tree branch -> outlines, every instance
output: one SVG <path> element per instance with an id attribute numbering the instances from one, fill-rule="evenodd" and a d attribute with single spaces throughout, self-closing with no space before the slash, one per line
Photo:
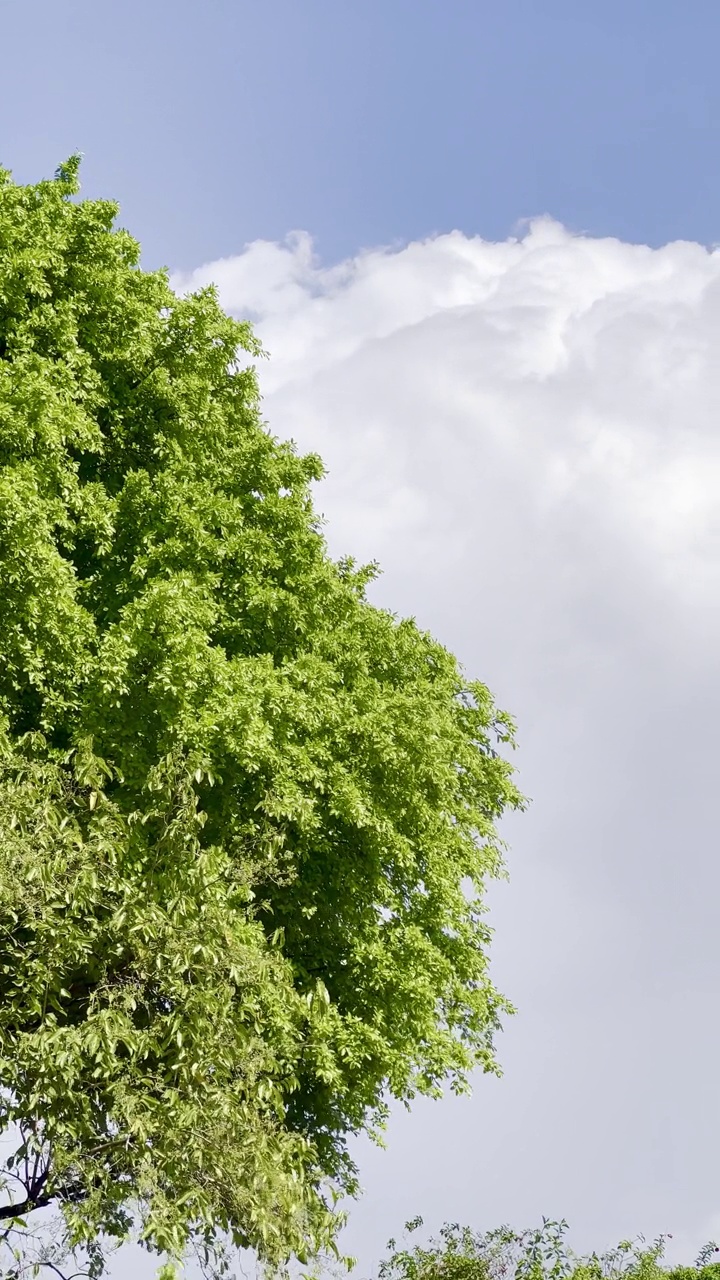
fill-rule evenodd
<path id="1" fill-rule="evenodd" d="M 54 1197 L 52 1195 L 40 1196 L 36 1197 L 29 1197 L 20 1203 L 0 1206 L 0 1220 L 11 1218 L 20 1217 L 39 1208 L 45 1207 L 51 1203 Z"/>

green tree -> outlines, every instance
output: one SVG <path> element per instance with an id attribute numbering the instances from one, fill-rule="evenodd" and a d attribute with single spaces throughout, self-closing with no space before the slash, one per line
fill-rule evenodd
<path id="1" fill-rule="evenodd" d="M 365 590 L 375 571 L 330 559 L 309 494 L 322 464 L 269 435 L 261 418 L 255 372 L 242 361 L 262 354 L 250 328 L 225 316 L 211 288 L 180 299 L 164 273 L 140 270 L 138 245 L 116 222 L 113 203 L 76 200 L 78 161 L 72 158 L 51 181 L 20 187 L 2 172 L 0 203 L 0 1130 L 18 1137 L 5 1174 L 8 1196 L 0 1220 L 59 1204 L 74 1242 L 124 1237 L 133 1225 L 148 1247 L 179 1256 L 192 1242 L 207 1249 L 226 1236 L 271 1263 L 330 1244 L 337 1225 L 336 1198 L 356 1189 L 347 1137 L 382 1125 L 387 1100 L 463 1088 L 470 1068 L 497 1071 L 492 1036 L 511 1007 L 489 980 L 482 884 L 503 871 L 496 819 L 523 802 L 497 744 L 512 743 L 513 726 L 482 684 L 467 682 L 452 655 L 416 626 L 368 603 Z"/>
<path id="2" fill-rule="evenodd" d="M 484 1233 L 456 1224 L 445 1224 L 437 1237 L 424 1244 L 409 1244 L 399 1247 L 393 1239 L 388 1244 L 389 1254 L 379 1267 L 379 1280 L 720 1280 L 720 1264 L 708 1261 L 719 1250 L 713 1241 L 703 1247 L 693 1266 L 665 1267 L 661 1261 L 669 1235 L 661 1236 L 648 1246 L 642 1236 L 633 1241 L 624 1239 L 617 1247 L 602 1254 L 579 1255 L 565 1244 L 564 1238 L 569 1223 L 544 1218 L 542 1226 L 518 1232 L 505 1225 Z M 412 1234 L 423 1225 L 419 1216 L 406 1224 L 406 1232 Z"/>

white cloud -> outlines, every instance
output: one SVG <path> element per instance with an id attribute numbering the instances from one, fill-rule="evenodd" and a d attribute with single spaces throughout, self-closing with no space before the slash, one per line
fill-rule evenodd
<path id="1" fill-rule="evenodd" d="M 720 886 L 716 852 L 720 610 L 720 255 L 686 242 L 651 248 L 576 236 L 545 218 L 516 240 L 496 245 L 454 233 L 391 251 L 369 251 L 330 269 L 315 260 L 310 238 L 298 233 L 282 245 L 262 243 L 174 282 L 180 289 L 215 280 L 226 308 L 252 317 L 271 358 L 260 370 L 270 428 L 323 455 L 330 472 L 317 493 L 333 551 L 381 561 L 384 571 L 375 598 L 431 627 L 519 718 L 521 781 L 535 801 L 529 813 L 509 824 L 511 885 L 494 890 L 496 976 L 521 1009 L 498 1045 L 507 1073 L 501 1082 L 479 1080 L 473 1103 L 448 1101 L 394 1121 L 388 1155 L 363 1154 L 367 1199 L 352 1217 L 351 1243 L 368 1263 L 404 1218 L 420 1210 L 434 1227 L 447 1217 L 489 1226 L 506 1219 L 525 1226 L 546 1214 L 569 1217 L 578 1248 L 604 1247 L 627 1235 L 668 1230 L 696 1245 L 719 1200 L 713 1152 L 720 1136 L 715 1069 L 720 1043 L 715 1014 L 720 968 L 716 907 Z"/>
<path id="2" fill-rule="evenodd" d="M 720 388 L 714 355 L 720 324 L 720 255 L 683 242 L 658 250 L 572 236 L 550 220 L 539 220 L 522 240 L 493 245 L 454 233 L 395 252 L 372 251 L 328 270 L 314 260 L 309 237 L 296 232 L 284 246 L 258 242 L 241 255 L 212 265 L 176 282 L 181 288 L 215 279 L 226 307 L 256 317 L 260 334 L 273 359 L 261 372 L 272 429 L 323 450 L 334 477 L 320 499 L 333 513 L 332 542 L 348 537 L 386 558 L 385 538 L 390 538 L 393 559 L 409 554 L 418 522 L 439 521 L 444 532 L 461 530 L 478 552 L 477 534 L 509 523 L 518 545 L 518 519 L 533 536 L 534 556 L 572 523 L 579 504 L 596 533 L 607 523 L 631 544 L 644 569 L 689 592 L 719 560 L 707 550 L 716 533 L 712 512 L 720 477 L 716 427 Z M 332 500 L 345 511 L 341 525 Z M 516 510 L 502 514 L 511 496 Z"/>

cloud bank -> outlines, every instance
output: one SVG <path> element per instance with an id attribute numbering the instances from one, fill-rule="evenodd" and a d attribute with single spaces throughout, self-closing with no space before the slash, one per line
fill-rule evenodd
<path id="1" fill-rule="evenodd" d="M 491 891 L 495 977 L 520 1008 L 497 1045 L 505 1078 L 477 1081 L 474 1099 L 424 1105 L 392 1122 L 387 1154 L 360 1148 L 367 1195 L 352 1217 L 348 1243 L 368 1266 L 404 1219 L 420 1211 L 434 1228 L 446 1217 L 488 1227 L 507 1220 L 523 1227 L 546 1215 L 569 1218 L 578 1249 L 601 1247 L 629 1234 L 673 1231 L 675 1256 L 700 1245 L 720 1209 L 720 1181 L 714 1157 L 720 1135 L 715 1066 L 720 1050 L 716 1011 L 720 972 L 717 834 L 720 594 L 720 254 L 683 241 L 657 249 L 576 235 L 543 218 L 506 243 L 490 243 L 455 232 L 395 250 L 370 250 L 329 269 L 316 260 L 310 238 L 298 232 L 281 245 L 263 242 L 172 282 L 182 290 L 215 281 L 226 309 L 253 320 L 271 359 L 259 367 L 269 429 L 321 454 L 329 470 L 317 494 L 332 552 L 381 562 L 374 599 L 432 629 L 519 719 L 519 783 L 534 800 L 528 813 L 508 823 L 510 884 Z"/>

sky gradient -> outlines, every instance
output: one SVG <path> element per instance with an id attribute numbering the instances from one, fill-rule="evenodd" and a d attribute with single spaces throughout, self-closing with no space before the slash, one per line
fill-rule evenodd
<path id="1" fill-rule="evenodd" d="M 3 72 L 0 81 L 0 158 L 22 180 L 37 180 L 75 149 L 85 151 L 85 191 L 119 198 L 125 221 L 143 241 L 147 264 L 186 269 L 233 252 L 258 237 L 275 239 L 298 227 L 312 232 L 325 262 L 339 259 L 364 246 L 401 242 L 456 228 L 493 239 L 508 236 L 519 219 L 548 213 L 574 229 L 657 245 L 679 237 L 710 243 L 720 238 L 720 171 L 714 160 L 720 105 L 717 53 L 720 13 L 714 0 L 603 0 L 603 4 L 578 4 L 576 0 L 493 0 L 271 0 L 250 4 L 245 0 L 128 0 L 122 5 L 101 0 L 10 0 L 2 9 Z"/>
<path id="2" fill-rule="evenodd" d="M 720 171 L 714 161 L 720 131 L 720 9 L 708 0 L 607 0 L 602 4 L 405 0 L 268 0 L 264 3 L 25 3 L 10 2 L 3 15 L 4 68 L 0 85 L 0 160 L 22 182 L 48 175 L 69 152 L 82 149 L 84 194 L 118 198 L 124 224 L 143 241 L 145 266 L 169 265 L 178 290 L 216 281 L 225 307 L 254 321 L 271 358 L 259 367 L 270 429 L 324 456 L 330 474 L 316 492 L 332 551 L 382 563 L 372 598 L 427 625 L 519 720 L 518 781 L 534 803 L 508 824 L 510 882 L 490 890 L 495 980 L 520 1009 L 497 1044 L 504 1078 L 478 1080 L 473 1099 L 426 1103 L 393 1116 L 386 1153 L 358 1144 L 365 1197 L 353 1211 L 346 1241 L 367 1277 L 404 1220 L 420 1212 L 433 1230 L 448 1218 L 483 1228 L 566 1217 L 577 1249 L 602 1249 L 629 1235 L 674 1232 L 668 1255 L 686 1262 L 720 1227 L 718 1060 L 720 1056 L 717 813 L 720 617 L 720 253 Z M 119 1278 L 153 1273 L 129 1255 L 115 1269 Z"/>

